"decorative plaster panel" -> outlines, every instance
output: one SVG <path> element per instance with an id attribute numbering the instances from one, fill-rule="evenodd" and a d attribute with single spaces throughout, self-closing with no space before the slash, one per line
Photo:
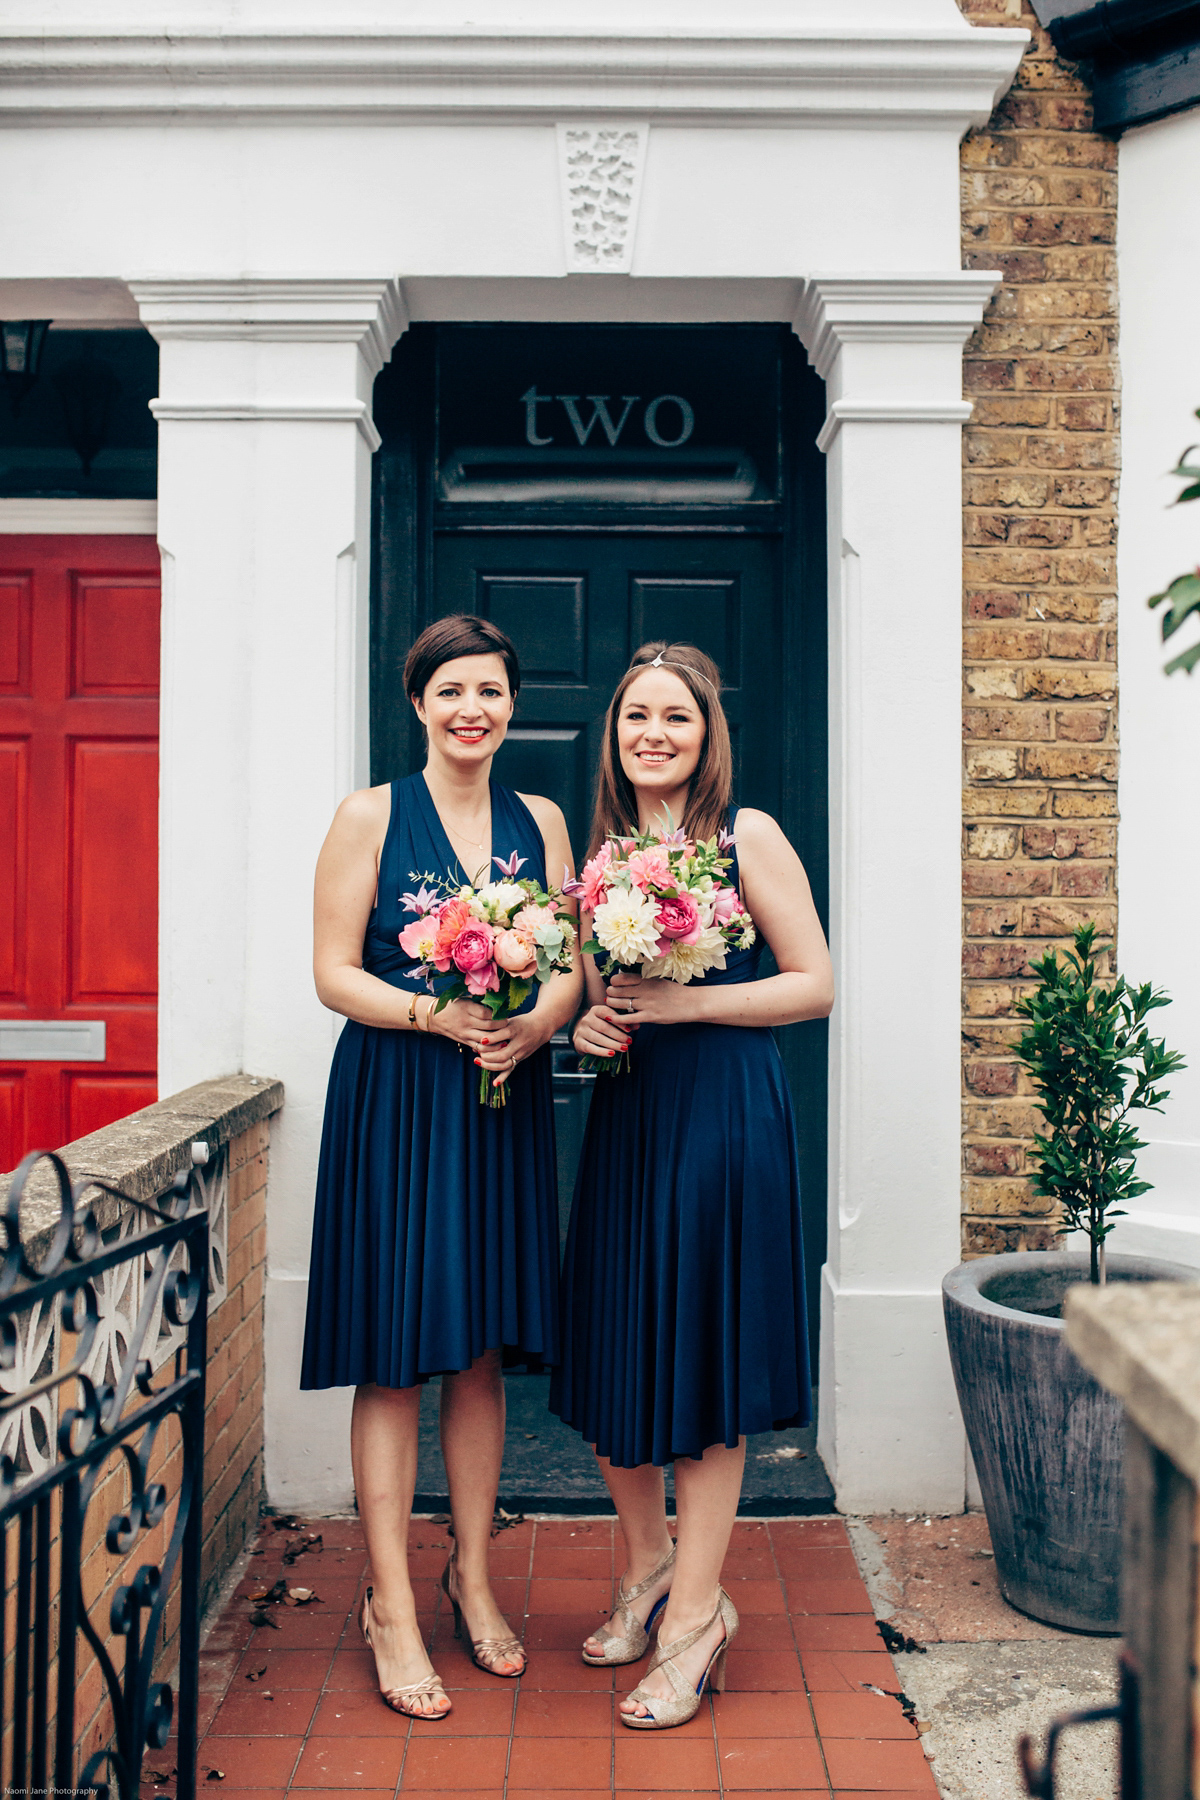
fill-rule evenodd
<path id="1" fill-rule="evenodd" d="M 629 273 L 632 262 L 641 179 L 649 128 L 646 124 L 582 124 L 557 127 L 565 241 L 568 267 L 572 273 L 612 272 Z"/>

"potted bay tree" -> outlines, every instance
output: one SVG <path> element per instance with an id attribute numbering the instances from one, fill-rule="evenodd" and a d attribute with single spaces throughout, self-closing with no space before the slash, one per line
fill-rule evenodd
<path id="1" fill-rule="evenodd" d="M 1195 1280 L 1199 1272 L 1153 1258 L 1106 1254 L 1106 1241 L 1127 1202 L 1151 1186 L 1137 1177 L 1136 1156 L 1145 1146 L 1130 1115 L 1163 1107 L 1166 1079 L 1183 1061 L 1150 1031 L 1150 1016 L 1169 1002 L 1161 991 L 1099 974 L 1093 923 L 1076 931 L 1073 951 L 1049 952 L 1031 966 L 1038 985 L 1017 1006 L 1027 1026 L 1015 1049 L 1036 1091 L 1044 1129 L 1034 1138 L 1033 1190 L 1054 1202 L 1065 1229 L 1086 1233 L 1087 1251 L 1021 1252 L 980 1258 L 960 1265 L 943 1282 L 945 1318 L 956 1385 L 989 1525 L 1001 1589 L 1011 1604 L 1041 1620 L 1069 1629 L 1114 1634 L 1118 1631 L 1121 1536 L 1121 1405 L 1080 1366 L 1066 1344 L 1061 1314 L 1066 1288 L 1077 1282 Z"/>

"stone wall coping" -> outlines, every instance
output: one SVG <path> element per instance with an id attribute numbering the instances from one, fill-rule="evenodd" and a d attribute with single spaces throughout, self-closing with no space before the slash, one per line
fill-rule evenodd
<path id="1" fill-rule="evenodd" d="M 1081 1362 L 1122 1401 L 1137 1426 L 1195 1484 L 1200 1487 L 1200 1286 L 1165 1283 L 1118 1284 L 1103 1288 L 1077 1286 L 1068 1292 L 1065 1308 L 1067 1341 Z"/>
<path id="2" fill-rule="evenodd" d="M 204 1141 L 212 1155 L 219 1147 L 280 1110 L 284 1100 L 284 1085 L 277 1079 L 233 1073 L 195 1084 L 67 1145 L 59 1151 L 76 1183 L 97 1176 L 133 1199 L 153 1202 L 169 1185 L 176 1173 L 193 1165 L 192 1144 Z M 21 1239 L 30 1260 L 41 1259 L 59 1216 L 59 1197 L 46 1164 L 27 1187 L 21 1210 Z M 101 1229 L 115 1222 L 122 1204 L 117 1198 L 92 1191 L 90 1198 Z M 5 1206 L 14 1176 L 0 1174 L 0 1211 Z"/>

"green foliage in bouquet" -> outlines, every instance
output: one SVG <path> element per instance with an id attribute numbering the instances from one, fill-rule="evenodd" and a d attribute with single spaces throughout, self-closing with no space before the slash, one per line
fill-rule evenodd
<path id="1" fill-rule="evenodd" d="M 1169 1090 L 1159 1085 L 1167 1075 L 1186 1066 L 1180 1053 L 1166 1050 L 1164 1040 L 1151 1037 L 1146 1022 L 1151 1013 L 1169 1003 L 1169 996 L 1147 984 L 1134 988 L 1119 974 L 1110 982 L 1098 980 L 1093 952 L 1096 925 L 1088 922 L 1074 934 L 1074 952 L 1048 952 L 1030 967 L 1038 978 L 1037 991 L 1019 1001 L 1016 1009 L 1030 1023 L 1015 1049 L 1037 1090 L 1047 1132 L 1034 1138 L 1039 1165 L 1032 1179 L 1035 1192 L 1058 1203 L 1068 1228 L 1085 1230 L 1089 1236 L 1091 1282 L 1104 1282 L 1104 1243 L 1126 1202 L 1148 1191 L 1152 1184 L 1136 1178 L 1136 1156 L 1146 1146 L 1128 1116 L 1135 1110 L 1160 1110 Z"/>

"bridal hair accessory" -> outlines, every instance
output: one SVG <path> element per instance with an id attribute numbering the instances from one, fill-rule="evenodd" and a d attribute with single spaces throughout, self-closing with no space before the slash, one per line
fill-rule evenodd
<path id="1" fill-rule="evenodd" d="M 701 671 L 677 660 L 666 658 L 661 651 L 649 663 L 632 665 L 627 675 L 647 669 L 665 666 L 680 668 L 706 682 L 716 695 L 719 691 L 709 678 Z"/>

